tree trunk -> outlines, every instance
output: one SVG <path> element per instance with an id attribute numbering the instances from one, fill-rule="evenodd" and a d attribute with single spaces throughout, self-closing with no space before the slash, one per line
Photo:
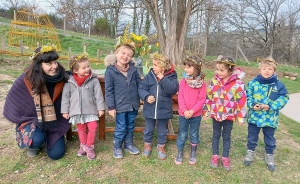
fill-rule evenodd
<path id="1" fill-rule="evenodd" d="M 143 0 L 144 5 L 145 5 L 153 19 L 155 27 L 157 28 L 158 33 L 158 37 L 162 54 L 170 58 L 173 63 L 180 63 L 182 59 L 185 52 L 185 46 L 184 48 L 186 35 L 190 15 L 194 4 L 197 2 L 197 6 L 199 5 L 199 1 L 189 0 L 168 0 L 164 1 L 152 0 Z M 158 2 L 162 3 L 160 8 Z M 165 22 L 164 22 L 163 16 L 165 16 Z"/>

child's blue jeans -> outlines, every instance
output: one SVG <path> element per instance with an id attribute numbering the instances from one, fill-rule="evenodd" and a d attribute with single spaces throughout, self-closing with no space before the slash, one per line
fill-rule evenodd
<path id="1" fill-rule="evenodd" d="M 222 157 L 228 157 L 229 155 L 230 148 L 231 144 L 231 133 L 233 125 L 233 121 L 231 120 L 225 120 L 220 122 L 216 120 L 213 117 L 213 132 L 212 143 L 212 147 L 213 155 L 219 155 L 219 143 L 221 135 L 222 135 L 223 143 L 223 150 Z"/>
<path id="2" fill-rule="evenodd" d="M 187 119 L 183 116 L 179 116 L 179 133 L 178 133 L 176 145 L 178 150 L 183 150 L 183 149 L 189 133 L 190 133 L 190 142 L 193 144 L 199 144 L 200 140 L 199 139 L 199 130 L 200 126 L 201 116 L 193 117 Z"/>
<path id="3" fill-rule="evenodd" d="M 121 148 L 124 140 L 125 142 L 125 146 L 128 146 L 133 144 L 133 135 L 135 124 L 136 117 L 138 113 L 138 110 L 132 110 L 134 111 L 129 111 L 120 113 L 116 113 L 116 126 L 114 136 L 114 147 L 117 148 Z"/>
<path id="4" fill-rule="evenodd" d="M 248 134 L 247 149 L 250 150 L 254 151 L 257 145 L 259 136 L 259 133 L 261 129 L 263 130 L 265 147 L 266 154 L 273 154 L 274 151 L 276 147 L 276 140 L 274 136 L 275 132 L 275 128 L 269 127 L 257 127 L 257 125 L 252 123 L 249 123 L 248 126 Z"/>

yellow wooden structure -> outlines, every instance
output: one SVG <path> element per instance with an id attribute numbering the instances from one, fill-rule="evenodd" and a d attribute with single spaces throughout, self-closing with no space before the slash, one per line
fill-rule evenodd
<path id="1" fill-rule="evenodd" d="M 14 46 L 20 46 L 20 39 L 23 43 L 23 47 L 27 47 L 33 51 L 39 44 L 41 46 L 49 44 L 55 44 L 57 48 L 57 51 L 61 51 L 60 41 L 55 28 L 49 18 L 46 14 L 40 15 L 34 14 L 24 11 L 17 11 L 14 16 L 14 18 L 11 23 L 9 30 L 8 39 L 8 44 Z"/>

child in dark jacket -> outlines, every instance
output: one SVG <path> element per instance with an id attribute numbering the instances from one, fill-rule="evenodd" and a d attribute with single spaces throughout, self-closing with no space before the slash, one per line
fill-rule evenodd
<path id="1" fill-rule="evenodd" d="M 166 154 L 164 149 L 167 137 L 168 130 L 167 127 L 168 121 L 173 117 L 172 104 L 172 96 L 178 92 L 179 86 L 176 72 L 173 65 L 170 60 L 163 55 L 159 54 L 155 54 L 153 60 L 153 65 L 149 72 L 141 82 L 139 86 L 139 94 L 140 98 L 144 101 L 143 114 L 145 118 L 145 127 L 143 141 L 144 139 L 144 150 L 143 155 L 149 157 L 151 152 L 151 144 L 153 139 L 153 135 L 156 122 L 157 122 L 158 140 L 157 150 L 159 159 L 166 159 Z"/>
<path id="2" fill-rule="evenodd" d="M 115 55 L 107 55 L 104 61 L 107 67 L 105 74 L 105 96 L 106 104 L 108 108 L 110 115 L 116 119 L 116 126 L 114 136 L 114 158 L 123 158 L 122 146 L 124 141 L 124 149 L 131 154 L 139 154 L 139 150 L 133 144 L 133 133 L 135 125 L 135 121 L 138 111 L 140 105 L 140 101 L 138 93 L 138 86 L 141 79 L 139 74 L 131 59 L 134 54 L 134 47 L 129 44 L 121 44 L 116 48 Z"/>

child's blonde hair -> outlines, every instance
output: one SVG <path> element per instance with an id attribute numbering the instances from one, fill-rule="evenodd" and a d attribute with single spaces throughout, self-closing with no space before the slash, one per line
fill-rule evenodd
<path id="1" fill-rule="evenodd" d="M 82 62 L 88 61 L 88 53 L 86 52 L 82 53 L 84 54 L 78 55 L 73 55 L 70 60 L 69 63 L 70 70 L 72 71 L 76 70 L 75 71 L 79 69 L 79 65 L 78 64 Z"/>
<path id="2" fill-rule="evenodd" d="M 158 64 L 162 69 L 164 71 L 168 70 L 172 68 L 172 65 L 171 60 L 162 54 L 154 54 L 153 59 L 154 60 L 158 61 Z"/>
<path id="3" fill-rule="evenodd" d="M 260 70 L 262 66 L 265 65 L 270 66 L 274 68 L 274 71 L 276 71 L 277 67 L 277 63 L 275 61 L 272 57 L 265 57 L 267 58 L 263 58 L 259 61 L 260 63 L 259 64 L 259 68 Z"/>
<path id="4" fill-rule="evenodd" d="M 194 72 L 193 77 L 195 77 L 200 76 L 203 80 L 205 76 L 205 75 L 202 71 L 202 64 L 203 62 L 200 56 L 196 55 L 188 57 L 183 61 L 183 65 L 191 67 L 192 65 L 194 68 Z"/>
<path id="5" fill-rule="evenodd" d="M 131 50 L 132 50 L 133 54 L 132 57 L 134 57 L 135 51 L 135 49 L 133 45 L 126 43 L 122 43 L 124 44 L 121 44 L 116 47 L 115 54 L 119 52 L 121 50 L 125 48 L 127 48 Z"/>

